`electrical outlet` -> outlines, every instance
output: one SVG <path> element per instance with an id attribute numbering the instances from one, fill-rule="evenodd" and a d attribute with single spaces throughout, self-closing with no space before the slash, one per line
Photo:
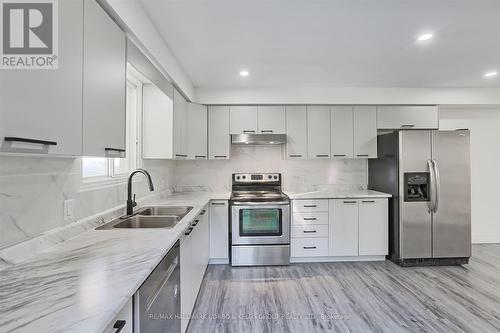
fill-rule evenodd
<path id="1" fill-rule="evenodd" d="M 64 220 L 74 219 L 74 199 L 70 199 L 68 200 L 64 200 L 63 204 Z"/>

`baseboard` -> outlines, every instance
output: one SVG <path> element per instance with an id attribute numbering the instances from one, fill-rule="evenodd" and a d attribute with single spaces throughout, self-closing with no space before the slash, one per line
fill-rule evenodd
<path id="1" fill-rule="evenodd" d="M 209 265 L 216 265 L 229 264 L 229 259 L 227 258 L 211 258 L 213 259 L 209 259 Z"/>
<path id="2" fill-rule="evenodd" d="M 298 263 L 319 262 L 350 262 L 373 261 L 385 261 L 386 259 L 384 255 L 379 256 L 333 256 L 311 257 L 294 257 L 290 258 L 290 263 Z"/>

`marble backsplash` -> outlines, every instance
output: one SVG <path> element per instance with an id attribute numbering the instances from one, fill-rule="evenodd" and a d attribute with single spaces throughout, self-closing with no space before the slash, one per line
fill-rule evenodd
<path id="1" fill-rule="evenodd" d="M 290 160 L 284 159 L 284 146 L 231 146 L 231 160 L 215 160 L 177 161 L 175 165 L 175 178 L 174 183 L 176 191 L 183 191 L 195 189 L 217 191 L 231 191 L 231 174 L 240 172 L 244 173 L 259 172 L 278 172 L 282 173 L 284 191 L 304 191 L 330 189 L 338 189 L 367 188 L 367 159 L 309 160 Z"/>
<path id="2" fill-rule="evenodd" d="M 15 156 L 0 156 L 0 249 L 31 239 L 53 229 L 62 227 L 102 212 L 124 205 L 126 193 L 126 184 L 122 182 L 100 186 L 83 185 L 81 178 L 81 158 L 59 158 Z M 156 192 L 161 192 L 171 188 L 173 184 L 174 161 L 158 161 L 144 160 L 142 167 L 151 172 L 154 182 Z M 75 217 L 70 220 L 63 220 L 63 201 L 68 199 L 75 199 Z M 150 194 L 143 178 L 138 176 L 134 188 L 138 198 L 143 197 Z"/>

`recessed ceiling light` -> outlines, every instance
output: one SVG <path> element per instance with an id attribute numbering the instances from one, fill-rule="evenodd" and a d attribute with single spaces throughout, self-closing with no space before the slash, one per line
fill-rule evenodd
<path id="1" fill-rule="evenodd" d="M 249 75 L 249 71 L 246 70 L 242 70 L 239 72 L 240 76 L 245 77 Z"/>
<path id="2" fill-rule="evenodd" d="M 489 78 L 495 77 L 499 74 L 498 73 L 497 71 L 490 71 L 492 72 L 488 72 L 484 74 L 484 77 Z"/>
<path id="3" fill-rule="evenodd" d="M 419 35 L 417 39 L 419 40 L 417 41 L 425 41 L 430 40 L 433 36 L 433 34 L 429 33 L 426 33 Z"/>

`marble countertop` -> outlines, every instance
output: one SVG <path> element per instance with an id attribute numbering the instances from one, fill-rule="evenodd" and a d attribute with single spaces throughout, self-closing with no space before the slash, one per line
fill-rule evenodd
<path id="1" fill-rule="evenodd" d="M 371 190 L 353 189 L 351 190 L 322 190 L 316 191 L 304 192 L 284 191 L 291 199 L 319 199 L 352 198 L 389 198 L 393 195 L 385 193 Z"/>
<path id="2" fill-rule="evenodd" d="M 147 205 L 186 205 L 195 207 L 173 229 L 153 229 L 91 230 L 57 245 L 23 262 L 1 271 L 0 278 L 0 332 L 101 332 L 108 326 L 117 314 L 179 238 L 191 222 L 211 199 L 228 200 L 231 193 L 192 192 L 174 195 L 147 203 Z"/>

